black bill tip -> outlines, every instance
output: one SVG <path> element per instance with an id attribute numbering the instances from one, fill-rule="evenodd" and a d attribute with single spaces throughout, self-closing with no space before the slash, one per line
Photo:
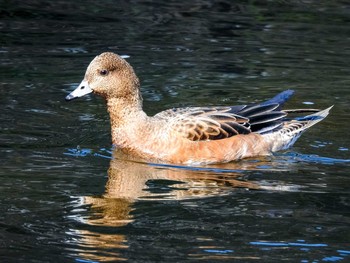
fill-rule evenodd
<path id="1" fill-rule="evenodd" d="M 70 94 L 68 94 L 65 98 L 66 101 L 70 101 L 76 98 L 78 98 Z"/>

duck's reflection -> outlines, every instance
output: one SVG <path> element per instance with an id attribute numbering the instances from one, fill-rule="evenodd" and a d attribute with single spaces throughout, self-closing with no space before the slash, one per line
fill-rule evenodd
<path id="1" fill-rule="evenodd" d="M 118 234 L 115 227 L 119 227 L 124 226 L 133 221 L 132 211 L 134 202 L 141 200 L 182 200 L 224 195 L 228 194 L 237 188 L 253 189 L 255 190 L 265 188 L 256 182 L 246 180 L 244 171 L 256 170 L 264 164 L 263 160 L 255 161 L 248 161 L 236 163 L 232 163 L 209 168 L 194 168 L 154 165 L 121 159 L 118 153 L 114 153 L 114 157 L 111 161 L 108 171 L 108 179 L 105 192 L 101 197 L 84 197 L 84 204 L 90 206 L 90 217 L 84 222 L 90 225 L 92 230 L 79 230 L 83 247 L 88 248 L 94 247 L 95 250 L 84 249 L 84 253 L 79 253 L 79 257 L 85 259 L 102 261 L 119 260 L 124 260 L 117 254 L 104 254 L 100 251 L 111 251 L 115 252 L 128 247 L 126 236 Z M 94 232 L 99 225 L 109 229 L 108 234 Z M 93 253 L 98 249 L 99 253 Z M 116 232 L 116 234 L 111 234 L 111 232 Z"/>
<path id="2" fill-rule="evenodd" d="M 123 202 L 131 203 L 136 200 L 149 199 L 164 199 L 181 200 L 191 198 L 199 198 L 229 193 L 234 188 L 238 188 L 259 189 L 261 187 L 256 183 L 244 180 L 242 170 L 247 170 L 256 169 L 256 163 L 252 163 L 236 164 L 232 163 L 210 168 L 192 168 L 180 166 L 174 166 L 156 165 L 125 160 L 120 158 L 115 155 L 111 161 L 108 171 L 108 180 L 106 184 L 106 191 L 103 197 L 97 199 L 85 198 L 88 203 L 99 205 L 106 202 L 106 206 L 110 209 L 120 210 L 120 212 L 125 211 L 124 205 L 111 206 L 107 204 L 112 201 L 123 200 Z"/>

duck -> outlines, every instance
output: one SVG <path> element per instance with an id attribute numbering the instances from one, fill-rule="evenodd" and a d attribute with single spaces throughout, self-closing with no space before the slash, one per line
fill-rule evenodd
<path id="1" fill-rule="evenodd" d="M 110 119 L 112 144 L 115 149 L 132 158 L 146 162 L 170 164 L 194 165 L 227 163 L 247 158 L 271 155 L 276 152 L 289 149 L 307 129 L 321 121 L 326 117 L 333 106 L 323 110 L 315 109 L 283 109 L 284 104 L 293 95 L 294 91 L 290 89 L 283 91 L 272 98 L 262 102 L 231 106 L 202 106 L 173 108 L 162 111 L 150 117 L 144 112 L 142 95 L 140 89 L 140 82 L 133 68 L 123 57 L 111 52 L 104 52 L 93 59 L 87 68 L 84 78 L 77 88 L 65 97 L 66 102 L 91 93 L 101 96 L 105 99 Z"/>

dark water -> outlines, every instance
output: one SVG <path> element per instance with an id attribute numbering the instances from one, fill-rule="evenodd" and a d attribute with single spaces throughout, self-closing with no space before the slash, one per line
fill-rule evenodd
<path id="1" fill-rule="evenodd" d="M 349 135 L 350 77 L 350 7 L 347 1 L 46 1 L 0 1 L 1 138 L 0 203 L 0 262 L 103 262 L 125 260 L 132 262 L 313 262 L 350 262 L 350 139 Z M 86 68 L 92 57 L 104 51 L 112 51 L 130 56 L 129 60 L 141 79 L 145 110 L 151 115 L 166 108 L 189 105 L 229 105 L 262 100 L 288 88 L 296 89 L 296 96 L 288 103 L 289 107 L 324 108 L 335 105 L 329 117 L 306 133 L 291 150 L 270 157 L 250 159 L 231 164 L 197 168 L 158 166 L 111 160 L 109 120 L 102 99 L 91 96 L 69 103 L 64 102 L 64 96 L 81 81 Z"/>

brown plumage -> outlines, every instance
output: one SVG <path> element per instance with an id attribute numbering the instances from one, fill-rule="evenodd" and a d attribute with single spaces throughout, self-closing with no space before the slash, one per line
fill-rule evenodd
<path id="1" fill-rule="evenodd" d="M 122 58 L 114 53 L 106 52 L 96 57 L 88 67 L 84 79 L 77 89 L 67 96 L 65 100 L 71 100 L 92 92 L 105 98 L 107 103 L 107 109 L 110 115 L 112 139 L 113 144 L 124 153 L 134 159 L 140 159 L 144 161 L 185 164 L 212 163 L 221 163 L 259 155 L 266 155 L 272 152 L 288 148 L 293 144 L 303 131 L 323 119 L 328 115 L 330 108 L 322 111 L 316 110 L 283 110 L 282 106 L 294 92 L 290 90 L 284 91 L 268 101 L 256 104 L 234 106 L 208 107 L 193 107 L 169 109 L 150 117 L 142 109 L 142 98 L 139 87 L 139 81 L 132 67 Z M 313 114 L 293 119 L 287 116 L 289 112 L 306 112 L 313 112 Z"/>

